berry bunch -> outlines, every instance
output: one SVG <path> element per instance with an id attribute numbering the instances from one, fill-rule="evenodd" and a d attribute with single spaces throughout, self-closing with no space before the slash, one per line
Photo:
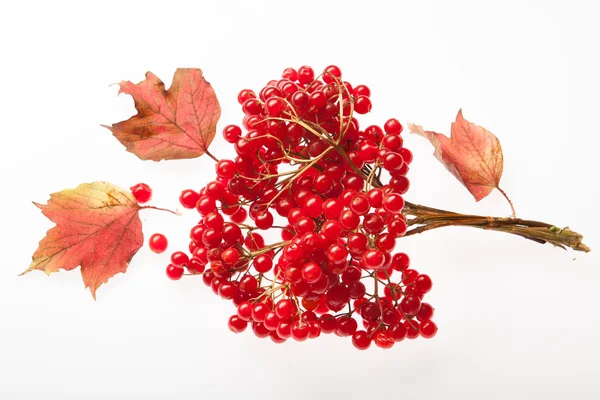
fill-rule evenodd
<path id="1" fill-rule="evenodd" d="M 172 280 L 180 279 L 186 269 L 192 274 L 202 274 L 204 283 L 220 296 L 235 303 L 237 311 L 229 320 L 229 328 L 238 334 L 250 326 L 257 337 L 269 337 L 277 344 L 292 338 L 300 342 L 327 333 L 351 337 L 355 348 L 368 349 L 373 341 L 378 347 L 389 348 L 405 338 L 433 338 L 438 328 L 432 320 L 434 308 L 422 300 L 432 287 L 431 278 L 410 267 L 410 258 L 403 252 L 394 253 L 398 239 L 407 232 L 403 196 L 409 189 L 408 173 L 413 154 L 403 144 L 401 122 L 392 118 L 381 127 L 373 125 L 362 129 L 355 115 L 368 113 L 371 109 L 370 90 L 366 85 L 354 86 L 343 80 L 338 66 L 329 66 L 317 77 L 311 67 L 303 66 L 298 69 L 285 68 L 281 79 L 268 82 L 258 93 L 246 88 L 239 93 L 238 100 L 245 115 L 242 126 L 230 125 L 223 129 L 223 138 L 234 146 L 237 157 L 233 160 L 219 160 L 216 165 L 216 178 L 199 191 L 184 190 L 179 197 L 183 207 L 197 210 L 203 218 L 190 231 L 189 254 L 179 251 L 173 253 L 166 273 Z M 154 235 L 149 245 L 158 253 L 166 250 L 166 238 Z"/>

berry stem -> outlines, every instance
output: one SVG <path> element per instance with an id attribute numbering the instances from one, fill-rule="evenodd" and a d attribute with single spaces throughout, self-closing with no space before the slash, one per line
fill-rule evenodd
<path id="1" fill-rule="evenodd" d="M 570 248 L 577 251 L 589 252 L 590 248 L 582 242 L 584 236 L 566 227 L 561 229 L 554 225 L 542 222 L 517 218 L 496 217 L 462 214 L 406 202 L 404 211 L 405 215 L 415 217 L 407 220 L 407 225 L 415 227 L 408 230 L 405 236 L 417 234 L 434 229 L 450 226 L 467 226 L 481 229 L 499 231 L 517 235 L 539 243 L 550 243 L 563 249 Z"/>

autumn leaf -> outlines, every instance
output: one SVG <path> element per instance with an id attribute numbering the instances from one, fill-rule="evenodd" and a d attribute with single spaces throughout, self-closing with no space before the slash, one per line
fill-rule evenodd
<path id="1" fill-rule="evenodd" d="M 166 90 L 163 82 L 151 72 L 147 72 L 145 80 L 137 84 L 127 81 L 121 82 L 119 93 L 132 95 L 138 113 L 129 119 L 106 127 L 111 130 L 113 134 L 128 150 L 143 160 L 183 159 L 199 157 L 205 153 L 214 158 L 207 149 L 214 138 L 221 111 L 220 106 L 213 88 L 204 78 L 201 69 L 176 69 L 170 89 Z"/>
<path id="2" fill-rule="evenodd" d="M 32 262 L 24 274 L 34 270 L 44 270 L 48 275 L 61 269 L 72 270 L 80 265 L 85 288 L 89 288 L 95 299 L 97 288 L 119 272 L 125 272 L 130 261 L 143 244 L 142 226 L 138 213 L 141 208 L 131 193 L 107 182 L 94 182 L 87 184 L 81 184 L 77 188 L 64 190 L 50 195 L 50 199 L 46 205 L 34 203 L 56 226 L 50 229 L 40 243 L 32 258 Z"/>
<path id="3" fill-rule="evenodd" d="M 510 203 L 514 218 L 514 209 L 506 194 L 500 189 L 499 184 L 503 170 L 503 152 L 499 141 L 496 136 L 484 128 L 468 121 L 462 116 L 462 110 L 459 110 L 455 121 L 451 127 L 451 137 L 431 131 L 426 131 L 419 125 L 409 124 L 410 131 L 428 139 L 435 148 L 434 155 L 469 191 L 474 197 L 476 201 L 483 199 L 494 189 L 498 189 Z"/>

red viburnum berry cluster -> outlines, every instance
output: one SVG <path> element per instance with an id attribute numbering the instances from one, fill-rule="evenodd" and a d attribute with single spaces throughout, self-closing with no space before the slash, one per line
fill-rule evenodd
<path id="1" fill-rule="evenodd" d="M 197 192 L 190 189 L 181 192 L 180 201 L 185 208 L 197 210 L 203 218 L 190 231 L 189 254 L 179 251 L 173 253 L 166 273 L 173 280 L 181 279 L 185 267 L 192 274 L 203 274 L 203 281 L 217 294 L 237 305 L 237 311 L 229 320 L 229 328 L 238 334 L 250 325 L 255 335 L 281 343 L 290 338 L 301 341 L 327 333 L 351 337 L 355 348 L 367 349 L 373 341 L 380 348 L 391 348 L 395 342 L 418 337 L 432 338 L 438 328 L 432 320 L 434 308 L 422 299 L 432 286 L 431 278 L 411 268 L 409 257 L 403 252 L 394 253 L 398 239 L 406 233 L 407 225 L 402 212 L 404 205 L 403 195 L 409 188 L 408 173 L 413 154 L 403 146 L 401 122 L 389 119 L 384 125 L 361 128 L 354 114 L 364 114 L 371 110 L 370 89 L 364 85 L 353 86 L 343 79 L 338 66 L 328 66 L 318 78 L 311 67 L 304 66 L 296 70 L 288 67 L 279 80 L 271 80 L 258 94 L 245 88 L 237 98 L 244 113 L 243 126 L 229 125 L 223 129 L 223 137 L 234 146 L 237 156 L 234 160 L 219 160 L 216 166 L 216 179 Z M 167 242 L 163 235 L 153 235 L 149 246 L 158 253 L 166 250 Z M 265 243 L 275 230 L 279 237 L 270 244 Z"/>

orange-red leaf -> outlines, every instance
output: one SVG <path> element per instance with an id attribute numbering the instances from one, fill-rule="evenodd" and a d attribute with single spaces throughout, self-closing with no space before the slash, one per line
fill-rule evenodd
<path id="1" fill-rule="evenodd" d="M 176 69 L 170 89 L 166 90 L 163 82 L 151 72 L 147 72 L 145 80 L 137 84 L 127 81 L 120 82 L 120 93 L 126 93 L 133 97 L 138 114 L 125 121 L 107 127 L 113 134 L 128 150 L 144 160 L 183 159 L 199 157 L 206 152 L 216 133 L 216 126 L 220 116 L 221 109 L 213 88 L 204 78 L 201 69 Z"/>
<path id="2" fill-rule="evenodd" d="M 435 148 L 434 155 L 471 193 L 477 201 L 483 199 L 495 188 L 499 188 L 499 183 L 503 170 L 503 155 L 500 143 L 496 136 L 484 128 L 468 121 L 463 118 L 462 110 L 459 110 L 456 120 L 451 127 L 451 137 L 431 131 L 424 131 L 422 127 L 412 124 L 408 125 L 411 132 L 418 134 L 428 139 Z"/>
<path id="3" fill-rule="evenodd" d="M 34 270 L 42 270 L 49 274 L 60 269 L 71 270 L 80 265 L 84 283 L 91 291 L 94 299 L 97 288 L 118 272 L 125 272 L 130 261 L 143 244 L 142 226 L 138 213 L 141 208 L 131 193 L 105 182 L 94 182 L 52 194 L 46 205 L 34 203 L 51 220 L 57 224 L 51 228 L 40 242 L 29 267 L 24 273 Z"/>

